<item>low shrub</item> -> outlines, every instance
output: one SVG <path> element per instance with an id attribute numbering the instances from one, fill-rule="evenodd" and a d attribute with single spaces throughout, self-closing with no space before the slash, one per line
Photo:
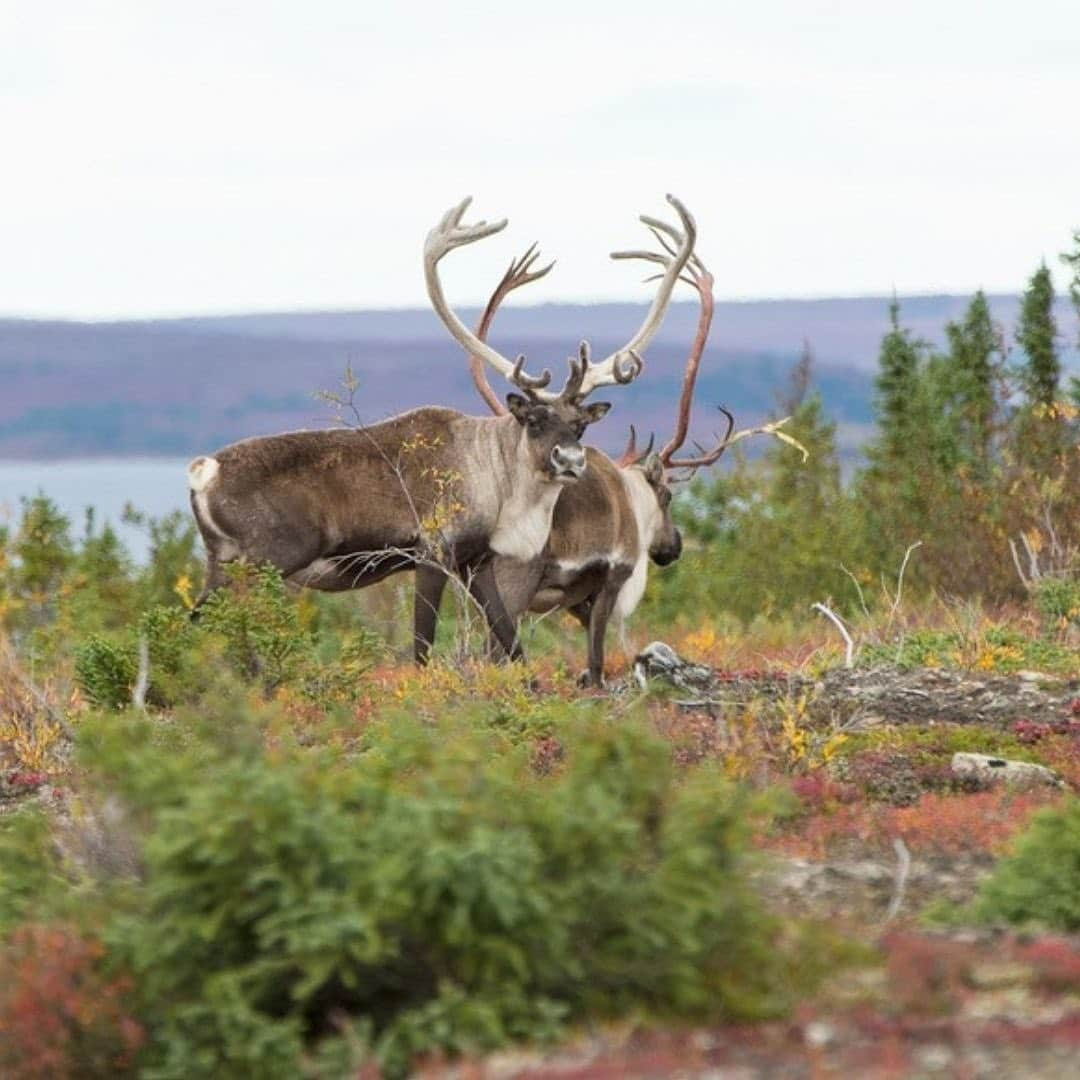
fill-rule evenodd
<path id="1" fill-rule="evenodd" d="M 992 876 L 982 887 L 974 909 L 977 916 L 986 921 L 1004 921 L 1016 924 L 1034 924 L 1069 932 L 1080 930 L 1080 800 L 1070 799 L 1064 806 L 1044 810 L 1034 816 L 1027 830 L 1016 839 L 1011 854 L 1001 860 Z"/>
<path id="2" fill-rule="evenodd" d="M 133 974 L 138 1012 L 149 1033 L 141 1064 L 159 1078 L 246 1075 L 293 1077 L 301 1054 L 326 1051 L 342 1016 L 350 1017 L 388 1076 L 402 1075 L 416 1054 L 488 1049 L 510 1041 L 552 1039 L 569 1021 L 642 1011 L 661 1016 L 759 1016 L 782 1012 L 819 964 L 762 911 L 741 869 L 750 798 L 711 771 L 677 775 L 668 746 L 637 721 L 573 715 L 559 724 L 558 748 L 543 743 L 546 766 L 537 768 L 535 739 L 508 739 L 498 722 L 483 727 L 467 709 L 432 723 L 397 715 L 393 724 L 375 724 L 365 752 L 352 758 L 291 748 L 283 738 L 268 751 L 259 726 L 215 715 L 204 732 L 182 736 L 183 716 L 162 727 L 142 719 L 88 721 L 83 765 L 145 820 L 140 880 L 127 883 L 101 929 L 113 963 Z"/>
<path id="3" fill-rule="evenodd" d="M 0 963 L 5 974 L 0 983 L 0 1073 L 8 1080 L 102 1080 L 134 1074 L 134 1059 L 145 1038 L 143 1029 L 130 1013 L 131 978 L 103 973 L 104 950 L 100 943 L 63 924 L 30 924 L 20 927 L 0 949 Z"/>
<path id="4" fill-rule="evenodd" d="M 287 686 L 306 698 L 327 705 L 355 699 L 362 677 L 384 650 L 380 638 L 361 627 L 339 636 L 334 656 L 320 657 L 314 636 L 303 627 L 298 606 L 289 596 L 279 572 L 271 566 L 229 565 L 230 585 L 212 594 L 200 610 L 198 622 L 192 622 L 186 609 L 174 603 L 149 608 L 128 632 L 115 636 L 92 635 L 76 649 L 75 678 L 86 697 L 100 708 L 118 710 L 129 705 L 138 673 L 140 641 L 147 644 L 149 682 L 147 700 L 151 705 L 170 706 L 201 699 L 222 662 L 235 674 L 258 683 L 269 695 Z"/>

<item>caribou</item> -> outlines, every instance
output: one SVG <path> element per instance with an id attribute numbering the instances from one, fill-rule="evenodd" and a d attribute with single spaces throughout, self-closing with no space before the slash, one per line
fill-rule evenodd
<path id="1" fill-rule="evenodd" d="M 715 463 L 732 441 L 733 417 L 723 408 L 728 428 L 709 451 L 699 447 L 696 458 L 675 458 L 687 439 L 695 383 L 713 318 L 713 278 L 696 252 L 678 269 L 678 279 L 691 284 L 699 292 L 700 310 L 698 325 L 686 365 L 674 433 L 658 453 L 652 452 L 653 440 L 639 452 L 633 425 L 628 446 L 617 462 L 593 447 L 585 450 L 587 466 L 583 479 L 561 494 L 555 506 L 548 543 L 541 555 L 528 560 L 502 554 L 493 561 L 496 585 L 507 616 L 516 623 L 526 611 L 543 614 L 559 609 L 568 609 L 586 629 L 589 664 L 580 681 L 586 686 L 603 686 L 605 636 L 611 617 L 623 622 L 635 610 L 645 591 L 649 561 L 665 567 L 679 558 L 683 542 L 671 514 L 672 483 L 689 478 L 700 468 Z M 533 270 L 539 255 L 534 244 L 520 259 L 513 261 L 494 291 L 478 323 L 476 337 L 484 341 L 498 307 L 511 291 L 547 275 L 553 264 Z M 642 251 L 614 252 L 613 259 L 645 259 L 671 271 L 685 247 L 687 234 L 645 215 L 642 220 L 662 243 L 664 252 Z M 437 612 L 446 575 L 417 573 L 417 614 Z M 479 353 L 468 356 L 474 386 L 493 414 L 504 415 L 505 410 L 486 379 Z"/>
<path id="2" fill-rule="evenodd" d="M 512 362 L 472 334 L 449 307 L 439 278 L 438 265 L 447 253 L 505 229 L 506 220 L 462 225 L 469 198 L 449 210 L 427 236 L 424 248 L 424 278 L 432 306 L 451 336 L 521 391 L 507 393 L 503 415 L 477 419 L 440 406 L 424 406 L 371 425 L 353 429 L 301 431 L 243 440 L 196 459 L 187 468 L 191 505 L 206 551 L 205 583 L 195 608 L 228 580 L 224 567 L 235 561 L 273 564 L 288 582 L 327 592 L 361 588 L 411 568 L 444 567 L 463 578 L 483 612 L 494 640 L 508 656 L 520 656 L 515 622 L 505 610 L 494 577 L 493 556 L 529 562 L 544 550 L 558 496 L 583 478 L 588 464 L 580 440 L 587 426 L 604 417 L 611 405 L 585 400 L 595 389 L 632 382 L 643 367 L 640 355 L 663 318 L 678 276 L 693 250 L 692 228 L 657 287 L 653 302 L 640 328 L 625 345 L 595 364 L 584 342 L 561 391 L 547 390 L 552 372 L 528 375 L 523 355 Z M 414 630 L 416 660 L 426 662 L 435 625 L 419 617 Z M 683 222 L 690 220 L 679 201 L 667 196 Z"/>
<path id="3" fill-rule="evenodd" d="M 528 562 L 504 556 L 494 560 L 496 584 L 509 618 L 517 621 L 526 611 L 541 614 L 567 608 L 587 630 L 588 666 L 581 680 L 584 685 L 603 685 L 605 631 L 612 616 L 621 623 L 633 613 L 645 592 L 649 561 L 664 567 L 680 556 L 683 542 L 670 514 L 674 484 L 689 480 L 699 469 L 716 463 L 729 446 L 755 434 L 773 434 L 807 455 L 803 446 L 781 429 L 789 417 L 733 433 L 734 417 L 721 405 L 727 428 L 709 450 L 696 444 L 697 456 L 676 458 L 688 435 L 695 385 L 714 315 L 713 277 L 695 251 L 678 277 L 697 291 L 700 317 L 686 362 L 673 435 L 657 454 L 652 452 L 653 439 L 639 452 L 633 424 L 624 454 L 614 461 L 597 449 L 586 448 L 587 471 L 582 481 L 562 494 L 556 505 L 547 547 L 541 556 Z M 513 290 L 547 275 L 553 264 L 533 270 L 539 255 L 534 244 L 520 259 L 513 261 L 494 291 L 477 326 L 477 337 L 485 338 L 498 307 Z M 645 259 L 668 269 L 684 237 L 660 221 L 642 218 L 664 250 L 615 252 L 613 259 Z M 469 366 L 475 388 L 494 415 L 505 412 L 486 378 L 480 358 L 470 354 Z M 428 591 L 417 593 L 417 603 L 430 611 L 437 607 L 441 593 L 440 582 L 431 576 L 417 583 Z"/>

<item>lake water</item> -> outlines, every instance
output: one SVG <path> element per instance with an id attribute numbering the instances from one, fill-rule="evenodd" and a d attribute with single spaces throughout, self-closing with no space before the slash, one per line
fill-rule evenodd
<path id="1" fill-rule="evenodd" d="M 186 478 L 188 459 L 113 460 L 49 462 L 0 462 L 0 524 L 19 520 L 20 499 L 42 492 L 54 500 L 72 522 L 75 535 L 81 535 L 86 507 L 94 507 L 97 522 L 110 521 L 134 555 L 141 559 L 147 552 L 146 536 L 138 529 L 120 522 L 122 508 L 129 502 L 142 512 L 158 517 L 178 508 L 187 511 L 189 507 Z"/>

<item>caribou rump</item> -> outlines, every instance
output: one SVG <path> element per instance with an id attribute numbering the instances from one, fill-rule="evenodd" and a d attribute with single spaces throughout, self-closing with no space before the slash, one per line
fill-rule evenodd
<path id="1" fill-rule="evenodd" d="M 530 560 L 543 551 L 558 494 L 583 476 L 587 463 L 579 440 L 586 426 L 606 414 L 608 403 L 585 404 L 585 398 L 600 386 L 629 383 L 643 367 L 637 352 L 652 320 L 658 322 L 669 301 L 677 273 L 664 275 L 644 326 L 630 342 L 598 364 L 590 364 L 584 346 L 561 392 L 546 391 L 552 374 L 527 375 L 522 355 L 513 363 L 474 337 L 448 306 L 438 275 L 438 262 L 454 248 L 480 240 L 505 228 L 506 221 L 461 225 L 468 198 L 448 212 L 429 233 L 424 248 L 425 281 L 433 307 L 453 337 L 523 391 L 506 396 L 507 415 L 483 420 L 435 406 L 419 408 L 377 424 L 353 430 L 305 431 L 240 441 L 190 463 L 188 474 L 192 508 L 207 551 L 206 581 L 199 602 L 226 581 L 222 566 L 236 560 L 271 563 L 291 582 L 327 591 L 360 588 L 414 566 L 442 565 L 467 580 L 497 643 L 511 656 L 519 655 L 514 623 L 500 601 L 491 564 L 492 554 Z M 425 662 L 432 639 L 424 624 L 414 628 L 416 659 Z"/>

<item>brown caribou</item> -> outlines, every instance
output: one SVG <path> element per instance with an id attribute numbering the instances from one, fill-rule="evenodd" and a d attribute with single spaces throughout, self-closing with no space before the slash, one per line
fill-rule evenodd
<path id="1" fill-rule="evenodd" d="M 639 355 L 667 307 L 678 273 L 690 254 L 691 241 L 662 278 L 646 321 L 630 341 L 598 364 L 590 364 L 584 346 L 561 392 L 547 391 L 551 372 L 528 376 L 521 355 L 513 363 L 473 336 L 448 306 L 439 278 L 438 263 L 449 251 L 500 232 L 507 221 L 462 225 L 469 198 L 447 212 L 427 236 L 424 249 L 425 282 L 433 308 L 455 339 L 523 391 L 506 396 L 506 415 L 481 420 L 438 406 L 421 407 L 379 423 L 355 429 L 296 432 L 244 440 L 193 461 L 187 470 L 192 506 L 207 553 L 206 579 L 200 601 L 225 582 L 224 565 L 237 560 L 272 564 L 292 583 L 330 592 L 360 588 L 415 566 L 444 565 L 466 580 L 502 650 L 519 656 L 514 623 L 500 601 L 492 569 L 491 554 L 530 560 L 544 549 L 557 496 L 582 477 L 587 463 L 579 440 L 587 425 L 607 414 L 609 404 L 584 402 L 597 387 L 628 383 L 642 370 Z M 415 628 L 417 660 L 427 658 L 425 629 Z"/>
<path id="2" fill-rule="evenodd" d="M 675 458 L 687 438 L 695 382 L 713 317 L 712 277 L 696 253 L 691 255 L 677 275 L 696 289 L 700 299 L 699 321 L 686 366 L 674 433 L 658 454 L 652 452 L 652 445 L 638 453 L 633 427 L 629 445 L 617 462 L 594 448 L 586 448 L 587 469 L 581 481 L 562 492 L 556 504 L 547 545 L 542 555 L 526 560 L 501 554 L 494 562 L 496 584 L 508 617 L 516 622 L 526 611 L 542 613 L 565 607 L 583 624 L 588 636 L 588 668 L 582 680 L 587 685 L 602 686 L 606 629 L 612 614 L 622 621 L 634 611 L 644 592 L 649 559 L 662 567 L 678 559 L 683 542 L 671 516 L 672 483 L 716 461 L 732 441 L 733 417 L 723 408 L 728 428 L 713 448 L 692 458 Z M 491 297 L 477 327 L 477 337 L 484 339 L 499 305 L 511 291 L 544 276 L 553 266 L 532 270 L 538 255 L 534 246 L 511 265 Z M 669 274 L 686 242 L 686 234 L 648 217 L 641 218 L 665 248 L 665 253 L 646 251 L 618 252 L 612 258 L 642 258 L 662 265 Z M 446 576 L 418 573 L 416 598 L 417 612 L 436 613 Z M 474 352 L 469 360 L 474 386 L 496 416 L 505 412 L 486 379 L 480 357 Z"/>

